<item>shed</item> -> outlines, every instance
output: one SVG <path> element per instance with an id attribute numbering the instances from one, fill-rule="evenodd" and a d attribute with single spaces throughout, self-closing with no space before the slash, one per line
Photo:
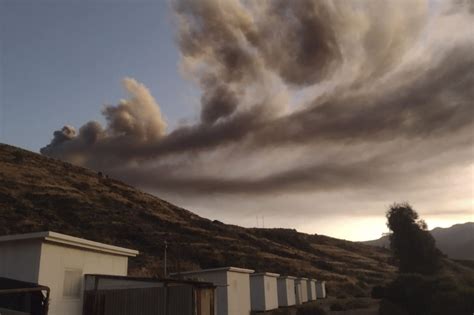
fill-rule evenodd
<path id="1" fill-rule="evenodd" d="M 58 233 L 49 231 L 43 232 L 4 236 L 0 237 L 0 276 L 34 283 L 40 283 L 50 288 L 50 298 L 49 315 L 81 315 L 83 302 L 83 275 L 87 273 L 98 273 L 116 275 L 127 275 L 128 263 L 128 257 L 134 257 L 139 253 L 137 251 L 91 241 Z"/>
<path id="2" fill-rule="evenodd" d="M 281 275 L 274 273 L 258 273 L 250 275 L 250 283 L 251 303 L 251 307 L 252 311 L 266 311 L 278 308 L 278 299 L 277 282 L 277 278 Z"/>
<path id="3" fill-rule="evenodd" d="M 298 305 L 302 304 L 302 296 L 301 283 L 296 280 L 295 281 L 295 304 Z"/>
<path id="4" fill-rule="evenodd" d="M 317 281 L 316 284 L 316 294 L 318 299 L 322 298 L 322 299 L 326 298 L 326 288 L 325 286 L 326 282 L 324 281 Z"/>
<path id="5" fill-rule="evenodd" d="M 199 281 L 210 282 L 217 286 L 216 293 L 216 315 L 249 315 L 251 310 L 250 287 L 250 279 L 249 275 L 254 272 L 254 270 L 232 267 L 225 267 L 221 268 L 209 269 L 185 272 L 173 275 L 178 276 Z"/>
<path id="6" fill-rule="evenodd" d="M 308 279 L 307 283 L 308 295 L 308 301 L 313 301 L 317 299 L 316 290 L 316 280 L 314 279 Z"/>
<path id="7" fill-rule="evenodd" d="M 147 278 L 104 275 L 85 275 L 84 310 L 84 315 L 207 315 L 214 315 L 215 307 L 214 296 L 215 286 L 211 283 L 170 279 Z"/>
<path id="8" fill-rule="evenodd" d="M 295 305 L 295 281 L 296 277 L 288 276 L 280 276 L 277 281 L 278 287 L 277 286 L 278 294 L 278 304 L 280 307 L 284 307 L 291 306 Z"/>
<path id="9" fill-rule="evenodd" d="M 296 291 L 297 294 L 299 294 L 299 298 L 296 300 L 299 300 L 300 304 L 308 302 L 308 297 L 307 278 L 297 278 L 296 280 L 296 284 L 299 285 L 299 290 Z"/>

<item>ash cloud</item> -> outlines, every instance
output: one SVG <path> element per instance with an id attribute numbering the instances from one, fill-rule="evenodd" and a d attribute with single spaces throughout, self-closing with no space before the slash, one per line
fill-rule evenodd
<path id="1" fill-rule="evenodd" d="M 96 122 L 88 122 L 76 133 L 70 125 L 56 132 L 50 144 L 41 149 L 41 153 L 108 172 L 136 185 L 158 193 L 164 192 L 196 197 L 202 194 L 270 196 L 274 194 L 373 189 L 395 189 L 425 180 L 425 185 L 432 185 L 434 175 L 455 165 L 468 165 L 473 157 L 469 153 L 473 143 L 474 43 L 472 6 L 463 1 L 447 1 L 433 10 L 426 1 L 290 1 L 276 0 L 254 1 L 180 0 L 173 3 L 177 31 L 176 40 L 182 56 L 181 69 L 186 76 L 194 80 L 202 90 L 200 121 L 168 131 L 158 104 L 143 85 L 132 79 L 125 79 L 124 85 L 131 97 L 114 106 L 106 106 L 102 112 L 107 122 L 105 128 Z"/>

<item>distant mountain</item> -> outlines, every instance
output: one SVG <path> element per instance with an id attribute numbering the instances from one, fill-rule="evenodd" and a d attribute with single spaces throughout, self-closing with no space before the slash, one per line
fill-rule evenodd
<path id="1" fill-rule="evenodd" d="M 454 225 L 448 228 L 436 228 L 430 231 L 436 241 L 436 244 L 439 249 L 451 259 L 470 260 L 474 260 L 474 222 L 468 222 L 466 223 Z M 376 240 L 362 242 L 364 244 L 388 248 L 389 246 L 389 241 L 388 236 L 384 236 Z"/>

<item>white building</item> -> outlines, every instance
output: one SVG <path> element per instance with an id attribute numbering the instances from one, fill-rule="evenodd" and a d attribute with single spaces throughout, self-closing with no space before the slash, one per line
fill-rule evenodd
<path id="1" fill-rule="evenodd" d="M 278 294 L 278 306 L 283 307 L 295 305 L 295 281 L 296 277 L 286 276 L 282 276 L 278 278 L 277 282 L 278 288 L 277 286 Z"/>
<path id="2" fill-rule="evenodd" d="M 297 278 L 295 281 L 295 282 L 298 287 L 299 284 L 299 290 L 296 290 L 296 293 L 299 294 L 299 297 L 297 297 L 297 300 L 299 300 L 300 304 L 308 302 L 308 297 L 307 278 Z"/>
<path id="3" fill-rule="evenodd" d="M 313 301 L 317 299 L 316 290 L 316 280 L 314 279 L 308 279 L 307 283 L 308 295 L 308 299 L 309 301 Z"/>
<path id="4" fill-rule="evenodd" d="M 325 281 L 317 281 L 316 284 L 316 294 L 318 299 L 323 298 L 323 299 L 326 298 L 326 294 Z"/>
<path id="5" fill-rule="evenodd" d="M 250 279 L 249 275 L 254 272 L 254 270 L 232 267 L 226 267 L 222 268 L 210 269 L 196 271 L 184 272 L 178 274 L 188 279 L 210 282 L 217 286 L 216 295 L 216 303 L 217 315 L 249 315 L 251 311 L 250 284 Z"/>
<path id="6" fill-rule="evenodd" d="M 139 251 L 103 244 L 53 232 L 41 232 L 28 234 L 0 236 L 0 276 L 18 280 L 32 282 L 50 287 L 50 302 L 49 315 L 82 315 L 82 301 L 84 281 L 83 274 L 94 274 L 127 275 L 128 263 L 128 257 L 135 257 Z"/>
<path id="7" fill-rule="evenodd" d="M 302 304 L 302 297 L 301 284 L 295 280 L 295 304 L 298 305 Z"/>
<path id="8" fill-rule="evenodd" d="M 278 301 L 277 278 L 281 275 L 273 273 L 259 273 L 250 275 L 251 303 L 251 311 L 266 311 L 278 308 Z"/>

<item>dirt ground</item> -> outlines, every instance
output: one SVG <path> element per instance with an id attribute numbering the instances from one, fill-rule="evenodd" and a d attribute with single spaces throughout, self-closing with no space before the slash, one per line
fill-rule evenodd
<path id="1" fill-rule="evenodd" d="M 354 301 L 354 298 L 344 299 L 330 298 L 325 299 L 320 299 L 316 301 L 307 303 L 310 305 L 316 305 L 322 308 L 326 311 L 328 315 L 378 315 L 379 303 L 380 301 L 366 298 L 361 298 L 362 304 L 367 304 L 367 308 L 361 309 L 357 309 L 342 311 L 329 311 L 332 304 L 336 303 L 344 305 L 348 302 Z M 298 307 L 292 306 L 294 307 L 280 308 L 275 310 L 264 312 L 252 312 L 252 315 L 296 315 Z"/>
<path id="2" fill-rule="evenodd" d="M 352 299 L 346 299 L 329 298 L 325 299 L 321 299 L 316 301 L 315 303 L 325 310 L 331 315 L 378 315 L 379 305 L 379 301 L 372 299 L 363 299 L 368 302 L 368 308 L 361 309 L 357 309 L 342 311 L 331 311 L 330 309 L 331 305 L 335 303 L 344 304 Z"/>

